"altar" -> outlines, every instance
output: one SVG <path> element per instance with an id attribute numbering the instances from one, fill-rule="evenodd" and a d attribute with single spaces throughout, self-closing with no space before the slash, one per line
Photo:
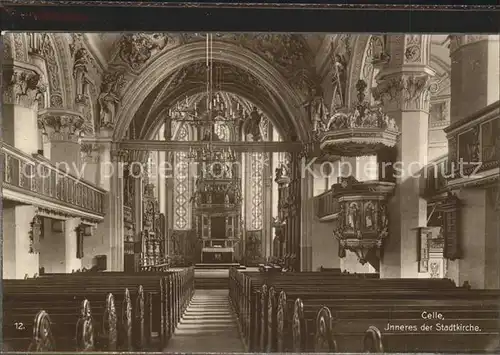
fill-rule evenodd
<path id="1" fill-rule="evenodd" d="M 234 263 L 234 246 L 237 241 L 233 239 L 225 239 L 204 239 L 202 242 L 201 263 L 205 264 L 216 263 L 214 264 L 229 263 Z"/>
<path id="2" fill-rule="evenodd" d="M 202 249 L 201 262 L 206 264 L 209 263 L 233 263 L 234 259 L 234 248 L 230 247 L 206 247 Z"/>

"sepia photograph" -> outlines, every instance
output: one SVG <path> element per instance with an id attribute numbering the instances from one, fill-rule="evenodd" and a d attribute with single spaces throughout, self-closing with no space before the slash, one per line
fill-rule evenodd
<path id="1" fill-rule="evenodd" d="M 45 31 L 11 30 L 2 32 L 2 106 L 0 166 L 2 185 L 1 213 L 2 233 L 2 352 L 314 353 L 500 353 L 500 33 L 419 33 L 211 31 Z"/>

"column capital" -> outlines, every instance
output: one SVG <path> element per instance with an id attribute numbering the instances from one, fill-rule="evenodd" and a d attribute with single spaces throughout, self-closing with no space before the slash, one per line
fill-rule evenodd
<path id="1" fill-rule="evenodd" d="M 488 40 L 494 37 L 498 40 L 498 35 L 478 34 L 468 34 L 466 35 L 451 35 L 447 38 L 449 38 L 449 43 L 450 55 L 451 55 L 460 48 L 466 45 L 483 41 Z"/>
<path id="2" fill-rule="evenodd" d="M 80 137 L 80 133 L 82 132 L 85 121 L 81 113 L 64 109 L 56 109 L 52 108 L 50 109 L 45 109 L 40 112 L 38 118 L 38 125 L 48 141 L 62 141 L 77 142 Z"/>
<path id="3" fill-rule="evenodd" d="M 12 65 L 8 65 L 4 70 L 5 84 L 3 91 L 3 100 L 4 104 L 11 104 L 18 105 L 35 110 L 37 110 L 39 104 L 43 105 L 44 99 L 44 94 L 47 88 L 47 84 L 43 80 L 43 75 L 37 67 L 30 64 L 18 62 L 14 62 Z"/>
<path id="4" fill-rule="evenodd" d="M 100 159 L 101 154 L 104 150 L 102 145 L 96 143 L 82 142 L 80 146 L 80 148 L 82 159 L 85 163 L 98 163 Z"/>
<path id="5" fill-rule="evenodd" d="M 431 79 L 435 74 L 433 70 L 426 66 L 413 67 L 397 70 L 384 70 L 377 75 L 377 81 L 378 85 L 372 89 L 373 98 L 382 103 L 387 112 L 398 111 L 429 111 L 430 98 L 431 94 L 430 89 L 432 84 Z"/>
<path id="6" fill-rule="evenodd" d="M 121 149 L 112 149 L 111 152 L 111 160 L 114 162 L 124 162 L 128 161 L 129 155 L 129 151 Z"/>

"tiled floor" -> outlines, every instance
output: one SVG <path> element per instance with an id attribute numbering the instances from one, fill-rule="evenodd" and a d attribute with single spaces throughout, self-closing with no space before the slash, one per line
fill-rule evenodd
<path id="1" fill-rule="evenodd" d="M 192 300 L 185 312 L 179 325 L 165 350 L 167 352 L 180 352 L 184 353 L 199 352 L 244 352 L 244 348 L 240 336 L 236 319 L 230 305 L 228 290 L 196 290 Z"/>

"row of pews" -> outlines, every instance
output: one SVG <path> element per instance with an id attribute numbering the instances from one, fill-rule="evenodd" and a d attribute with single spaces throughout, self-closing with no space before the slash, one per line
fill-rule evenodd
<path id="1" fill-rule="evenodd" d="M 237 315 L 247 350 L 251 352 L 407 352 L 471 353 L 491 351 L 498 354 L 500 350 L 500 290 L 474 290 L 469 287 L 457 287 L 450 279 L 381 279 L 372 274 L 348 274 L 335 270 L 321 270 L 324 272 L 291 272 L 287 273 L 249 272 L 232 269 L 229 274 L 230 298 Z"/>
<path id="2" fill-rule="evenodd" d="M 194 267 L 176 271 L 160 272 L 142 272 L 132 273 L 114 272 L 58 274 L 45 274 L 33 279 L 17 280 L 3 280 L 3 351 L 56 351 L 60 352 L 85 351 L 152 351 L 163 350 L 178 323 L 194 292 Z"/>

